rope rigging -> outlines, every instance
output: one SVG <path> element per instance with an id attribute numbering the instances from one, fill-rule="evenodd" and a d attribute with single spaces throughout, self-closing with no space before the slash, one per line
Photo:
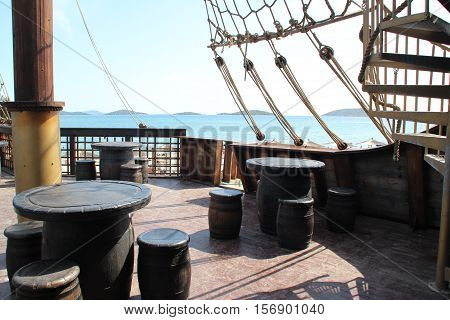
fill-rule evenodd
<path id="1" fill-rule="evenodd" d="M 287 62 L 287 59 L 279 53 L 275 47 L 274 43 L 269 39 L 268 42 L 275 56 L 275 64 L 280 70 L 284 77 L 298 96 L 303 103 L 308 109 L 317 121 L 327 133 L 330 137 L 336 144 L 339 150 L 344 150 L 349 146 L 332 131 L 330 129 L 317 112 L 300 85 L 290 67 Z"/>
<path id="2" fill-rule="evenodd" d="M 287 120 L 282 113 L 278 108 L 275 103 L 265 86 L 263 82 L 255 68 L 253 62 L 244 56 L 244 67 L 246 71 L 257 87 L 260 91 L 269 107 L 274 115 L 281 125 L 293 140 L 295 145 L 299 146 L 303 145 L 303 140 L 296 134 L 295 130 Z M 241 51 L 243 55 L 245 54 Z"/>
<path id="3" fill-rule="evenodd" d="M 239 91 L 223 58 L 216 53 L 215 52 L 216 56 L 214 59 L 218 68 L 220 71 L 231 94 L 233 99 L 238 107 L 245 120 L 254 133 L 255 133 L 256 137 L 259 141 L 263 141 L 265 138 L 265 136 L 258 127 L 251 113 L 247 108 Z"/>
<path id="4" fill-rule="evenodd" d="M 94 50 L 102 66 L 103 71 L 105 72 L 116 94 L 122 103 L 125 108 L 136 123 L 139 128 L 147 128 L 147 125 L 142 121 L 129 103 L 125 96 L 118 85 L 114 77 L 110 72 L 96 44 L 87 24 L 84 14 L 80 5 L 79 0 L 75 0 L 77 5 L 78 10 L 82 19 L 84 26 Z"/>

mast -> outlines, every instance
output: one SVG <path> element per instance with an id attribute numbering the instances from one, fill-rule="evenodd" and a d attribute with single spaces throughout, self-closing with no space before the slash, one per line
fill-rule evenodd
<path id="1" fill-rule="evenodd" d="M 60 130 L 59 121 L 59 113 L 65 103 L 54 101 L 53 64 L 53 11 L 52 0 L 12 0 L 13 41 L 14 51 L 14 72 L 15 102 L 5 103 L 12 115 L 12 134 L 16 189 L 16 193 L 38 186 L 55 184 L 61 182 Z"/>

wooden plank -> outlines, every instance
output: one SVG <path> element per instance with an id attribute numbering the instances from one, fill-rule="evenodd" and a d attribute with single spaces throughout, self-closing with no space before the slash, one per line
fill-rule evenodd
<path id="1" fill-rule="evenodd" d="M 74 175 L 76 171 L 76 146 L 75 137 L 70 137 L 69 140 L 69 145 L 70 163 L 70 170 L 69 174 L 72 175 Z"/>
<path id="2" fill-rule="evenodd" d="M 409 212 L 409 221 L 411 228 L 415 229 L 426 228 L 426 215 L 425 204 L 424 187 L 423 148 L 418 147 L 410 144 L 405 144 L 406 151 L 407 165 L 408 194 Z"/>
<path id="3" fill-rule="evenodd" d="M 401 141 L 425 147 L 432 148 L 430 149 L 445 151 L 446 141 L 446 137 L 434 134 L 427 133 L 403 134 L 394 133 L 393 138 Z"/>
<path id="4" fill-rule="evenodd" d="M 224 160 L 223 177 L 223 181 L 227 183 L 229 183 L 231 181 L 232 171 L 232 165 L 233 151 L 230 144 L 226 144 L 225 149 Z"/>
<path id="5" fill-rule="evenodd" d="M 430 154 L 426 154 L 428 155 L 425 155 L 424 159 L 428 164 L 442 175 L 444 175 L 445 171 L 445 160 L 444 156 Z"/>
<path id="6" fill-rule="evenodd" d="M 212 150 L 211 148 L 212 153 L 211 155 L 213 162 L 211 168 L 213 169 L 212 176 L 212 180 L 211 182 L 216 186 L 220 185 L 221 181 L 221 168 L 223 149 L 223 141 L 221 140 L 217 140 L 216 142 L 212 144 Z"/>
<path id="7" fill-rule="evenodd" d="M 245 193 L 251 193 L 256 191 L 257 187 L 256 178 L 253 173 L 248 170 L 246 166 L 246 161 L 249 157 L 250 154 L 247 146 L 232 145 L 237 161 L 238 167 L 238 174 L 241 180 Z"/>
<path id="8" fill-rule="evenodd" d="M 394 94 L 407 96 L 420 97 L 425 97 L 442 99 L 446 99 L 450 98 L 450 87 L 447 85 L 363 85 L 362 90 L 366 92 L 378 94 Z"/>
<path id="9" fill-rule="evenodd" d="M 413 121 L 424 123 L 442 125 L 447 125 L 448 112 L 422 112 L 416 111 L 418 112 L 410 111 L 371 111 L 368 113 L 372 116 L 398 120 Z"/>
<path id="10" fill-rule="evenodd" d="M 346 187 L 353 188 L 354 184 L 353 183 L 352 171 L 349 156 L 346 154 L 336 154 L 334 157 L 334 166 L 336 178 L 337 185 L 340 187 Z"/>

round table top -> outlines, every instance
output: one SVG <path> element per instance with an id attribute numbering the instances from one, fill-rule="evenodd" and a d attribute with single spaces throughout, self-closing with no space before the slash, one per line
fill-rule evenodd
<path id="1" fill-rule="evenodd" d="M 9 239 L 15 239 L 19 240 L 26 239 L 30 239 L 42 237 L 43 226 L 43 222 L 39 221 L 25 221 L 27 222 L 18 223 L 5 228 L 4 235 Z"/>
<path id="2" fill-rule="evenodd" d="M 23 216 L 34 220 L 53 221 L 84 221 L 106 219 L 116 216 L 130 213 L 144 207 L 150 202 L 151 196 L 151 190 L 147 187 L 143 185 L 124 181 L 116 181 L 100 180 L 98 181 L 81 181 L 59 184 L 52 186 L 37 187 L 23 192 L 15 196 L 13 200 L 13 205 L 16 212 Z"/>
<path id="3" fill-rule="evenodd" d="M 76 263 L 68 260 L 42 260 L 34 262 L 23 267 L 16 272 L 12 280 L 14 285 L 24 291 L 32 291 L 50 289 L 54 289 L 66 286 L 76 279 L 80 273 L 80 269 Z"/>
<path id="4" fill-rule="evenodd" d="M 263 169 L 280 170 L 278 169 L 301 170 L 310 170 L 308 171 L 324 169 L 325 165 L 324 163 L 319 161 L 313 160 L 293 158 L 269 157 L 264 158 L 255 158 L 246 160 L 246 165 L 249 169 L 254 170 L 258 172 Z"/>
<path id="5" fill-rule="evenodd" d="M 137 242 L 140 246 L 144 246 L 150 248 L 169 248 L 174 249 L 181 248 L 187 246 L 190 240 L 189 235 L 182 231 L 176 229 L 164 228 L 156 229 L 143 233 L 138 236 Z"/>
<path id="6" fill-rule="evenodd" d="M 6 141 L 0 141 L 0 148 L 2 148 L 8 146 L 8 142 Z"/>
<path id="7" fill-rule="evenodd" d="M 138 148 L 141 144 L 134 142 L 128 142 L 124 141 L 126 142 L 103 142 L 91 144 L 94 149 L 102 149 L 100 150 L 108 149 L 112 150 L 121 149 L 134 149 Z"/>

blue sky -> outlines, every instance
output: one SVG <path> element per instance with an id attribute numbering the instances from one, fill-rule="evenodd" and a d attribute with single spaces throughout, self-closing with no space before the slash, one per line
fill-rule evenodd
<path id="1" fill-rule="evenodd" d="M 211 51 L 207 47 L 210 37 L 203 0 L 129 0 L 79 0 L 93 35 L 112 74 L 146 97 L 145 99 L 126 88 L 121 88 L 135 110 L 150 113 L 194 111 L 208 114 L 237 111 L 213 60 Z M 123 108 L 102 71 L 85 60 L 99 64 L 85 31 L 74 0 L 54 0 L 54 35 L 59 40 L 54 42 L 55 84 L 55 100 L 66 101 L 66 111 L 97 110 L 107 112 Z M 304 35 L 297 35 L 277 42 L 278 48 L 287 58 L 307 94 L 313 93 L 310 98 L 320 113 L 344 107 L 354 107 L 358 106 L 337 80 L 321 88 L 335 76 L 320 59 Z M 357 37 L 363 18 L 357 18 L 322 29 L 317 32 L 323 42 L 332 46 L 338 59 L 345 68 L 354 67 L 348 72 L 352 79 L 356 79 L 362 55 L 362 46 Z M 266 43 L 251 46 L 249 54 L 281 110 L 286 110 L 299 101 L 282 77 L 273 62 L 273 55 Z M 0 0 L 0 71 L 12 96 L 13 90 L 11 22 L 10 0 Z M 248 78 L 244 83 L 242 60 L 237 49 L 227 49 L 224 55 L 249 107 L 268 110 L 262 98 Z M 299 105 L 289 110 L 288 114 L 309 114 L 305 107 Z M 84 58 L 72 51 L 68 47 L 80 53 Z"/>

